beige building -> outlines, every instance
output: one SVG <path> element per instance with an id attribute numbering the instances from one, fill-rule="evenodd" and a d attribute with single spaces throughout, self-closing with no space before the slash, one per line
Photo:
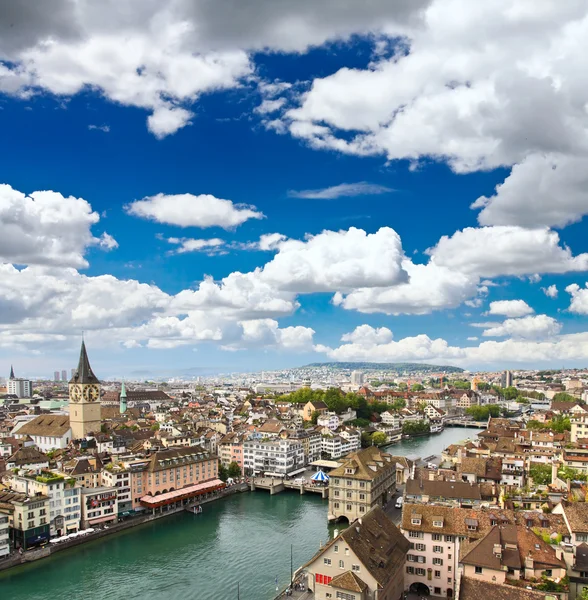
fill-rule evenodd
<path id="1" fill-rule="evenodd" d="M 351 522 L 366 515 L 374 506 L 384 506 L 396 491 L 396 462 L 391 455 L 372 446 L 348 455 L 341 466 L 329 473 L 329 520 L 337 520 L 344 517 Z"/>
<path id="2" fill-rule="evenodd" d="M 0 491 L 0 514 L 8 517 L 10 532 L 10 541 L 13 548 L 21 548 L 25 550 L 47 543 L 50 536 L 49 513 L 49 497 L 41 495 L 30 497 L 25 493 L 11 490 Z"/>
<path id="3" fill-rule="evenodd" d="M 376 506 L 336 537 L 302 568 L 307 576 L 307 587 L 313 591 L 315 600 L 341 599 L 346 600 L 397 600 L 402 597 L 404 589 L 404 566 L 409 543 L 392 521 L 380 507 Z"/>
<path id="4" fill-rule="evenodd" d="M 101 410 L 100 406 L 101 394 L 101 388 L 99 380 L 94 374 L 90 366 L 84 342 L 82 341 L 79 363 L 73 377 L 69 382 L 69 405 L 70 415 L 69 420 L 73 439 L 83 439 L 91 433 L 99 433 L 101 428 Z"/>

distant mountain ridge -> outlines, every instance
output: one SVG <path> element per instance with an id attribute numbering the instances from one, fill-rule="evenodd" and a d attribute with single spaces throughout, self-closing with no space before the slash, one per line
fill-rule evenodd
<path id="1" fill-rule="evenodd" d="M 463 373 L 464 369 L 458 367 L 445 365 L 435 365 L 415 363 L 385 363 L 363 362 L 327 362 L 323 363 L 312 363 L 300 368 L 302 369 L 309 368 L 326 368 L 342 370 L 377 371 L 394 371 L 398 373 L 404 372 L 439 373 Z"/>

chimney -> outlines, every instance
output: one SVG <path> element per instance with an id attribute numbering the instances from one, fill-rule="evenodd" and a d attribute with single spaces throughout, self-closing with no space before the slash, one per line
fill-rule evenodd
<path id="1" fill-rule="evenodd" d="M 553 485 L 558 476 L 559 463 L 555 460 L 552 464 L 551 481 Z"/>

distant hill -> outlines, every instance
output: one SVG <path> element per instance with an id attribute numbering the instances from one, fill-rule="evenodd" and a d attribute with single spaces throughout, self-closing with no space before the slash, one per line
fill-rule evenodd
<path id="1" fill-rule="evenodd" d="M 436 373 L 463 373 L 464 369 L 453 366 L 447 366 L 413 363 L 385 363 L 363 362 L 327 362 L 325 363 L 312 363 L 301 368 L 326 368 L 342 370 L 377 371 L 391 371 L 399 373 L 407 372 Z"/>

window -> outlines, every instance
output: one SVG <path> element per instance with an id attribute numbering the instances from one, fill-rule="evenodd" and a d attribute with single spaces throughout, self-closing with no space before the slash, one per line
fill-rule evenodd
<path id="1" fill-rule="evenodd" d="M 448 571 L 451 572 L 452 571 L 452 567 L 450 566 L 448 566 Z"/>
<path id="2" fill-rule="evenodd" d="M 552 577 L 552 569 L 548 569 L 543 572 L 546 577 Z"/>
<path id="3" fill-rule="evenodd" d="M 426 546 L 427 545 L 418 543 L 416 544 L 415 545 L 415 549 L 418 551 L 426 551 Z"/>
<path id="4" fill-rule="evenodd" d="M 443 564 L 443 559 L 439 558 L 433 558 L 433 564 L 435 565 L 442 566 Z"/>
<path id="5" fill-rule="evenodd" d="M 433 526 L 436 527 L 443 527 L 443 521 L 441 520 L 434 520 L 433 522 Z"/>
<path id="6" fill-rule="evenodd" d="M 359 496 L 360 500 L 365 500 L 365 494 L 360 494 Z"/>
<path id="7" fill-rule="evenodd" d="M 334 507 L 338 509 L 339 507 L 339 503 L 334 503 Z"/>
<path id="8" fill-rule="evenodd" d="M 346 497 L 349 499 L 351 499 L 352 495 L 352 492 L 347 492 Z"/>
<path id="9" fill-rule="evenodd" d="M 419 576 L 425 576 L 426 574 L 426 570 L 422 568 L 419 568 L 415 569 L 415 574 Z"/>
<path id="10" fill-rule="evenodd" d="M 433 547 L 433 552 L 436 553 L 443 553 L 443 547 L 441 546 L 436 545 L 434 546 Z"/>
<path id="11" fill-rule="evenodd" d="M 339 592 L 339 590 L 336 594 L 336 598 L 338 599 L 345 600 L 356 600 L 356 595 L 347 593 L 343 592 Z"/>
<path id="12" fill-rule="evenodd" d="M 441 588 L 437 587 L 435 587 L 434 590 L 434 594 L 437 595 L 441 595 Z"/>
<path id="13" fill-rule="evenodd" d="M 433 541 L 441 541 L 442 539 L 442 535 L 440 534 L 432 534 L 432 537 Z"/>
<path id="14" fill-rule="evenodd" d="M 328 558 L 324 558 L 324 564 L 327 565 L 331 565 L 331 559 Z"/>
<path id="15" fill-rule="evenodd" d="M 441 576 L 441 571 L 437 570 L 435 570 L 434 573 L 434 577 L 436 578 L 440 578 Z"/>
<path id="16" fill-rule="evenodd" d="M 410 566 L 407 566 L 406 571 L 409 574 L 414 574 L 415 570 L 414 567 Z"/>
<path id="17" fill-rule="evenodd" d="M 347 504 L 347 511 L 351 511 L 352 509 L 352 508 L 351 504 Z"/>
<path id="18" fill-rule="evenodd" d="M 354 564 L 352 566 L 352 571 L 354 571 L 359 572 L 360 570 L 360 565 Z"/>
<path id="19" fill-rule="evenodd" d="M 360 512 L 363 513 L 365 512 L 365 506 L 360 506 L 359 509 Z"/>
<path id="20" fill-rule="evenodd" d="M 339 568 L 342 569 L 344 568 L 344 562 L 343 560 L 339 560 Z"/>
<path id="21" fill-rule="evenodd" d="M 339 497 L 339 490 L 335 490 L 334 495 L 335 497 Z"/>
<path id="22" fill-rule="evenodd" d="M 338 545 L 334 545 L 334 552 L 336 552 L 336 554 L 339 550 L 339 549 Z"/>
<path id="23" fill-rule="evenodd" d="M 478 566 L 476 566 L 475 569 L 475 573 L 478 574 L 482 574 L 483 572 L 483 568 Z"/>
<path id="24" fill-rule="evenodd" d="M 412 524 L 415 525 L 420 525 L 421 523 L 421 519 L 419 518 L 413 518 L 411 521 Z"/>
<path id="25" fill-rule="evenodd" d="M 452 558 L 452 554 L 448 554 L 448 559 L 451 559 Z"/>
<path id="26" fill-rule="evenodd" d="M 445 541 L 448 542 L 453 542 L 453 536 L 451 535 L 446 535 L 445 537 Z"/>
<path id="27" fill-rule="evenodd" d="M 409 537 L 413 538 L 417 538 L 422 539 L 424 536 L 423 532 L 415 531 L 409 531 Z"/>

